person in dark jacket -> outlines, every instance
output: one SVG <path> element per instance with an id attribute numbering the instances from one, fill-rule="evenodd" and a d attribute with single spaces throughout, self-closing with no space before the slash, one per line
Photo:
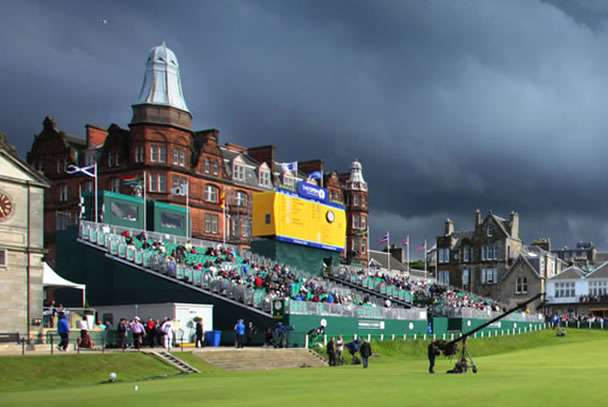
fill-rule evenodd
<path id="1" fill-rule="evenodd" d="M 366 368 L 368 367 L 368 358 L 372 355 L 372 351 L 371 344 L 366 340 L 364 340 L 364 341 L 361 345 L 359 350 L 362 357 L 363 363 L 363 367 Z"/>
<path id="2" fill-rule="evenodd" d="M 64 313 L 60 311 L 59 315 L 59 319 L 57 325 L 57 331 L 61 338 L 61 341 L 57 348 L 58 350 L 65 351 L 67 350 L 69 342 L 69 335 L 70 331 L 68 322 L 66 317 Z"/>
<path id="3" fill-rule="evenodd" d="M 246 333 L 246 345 L 249 346 L 253 346 L 253 342 L 254 338 L 257 333 L 257 330 L 254 325 L 252 321 L 247 322 Z"/>
<path id="4" fill-rule="evenodd" d="M 433 374 L 434 373 L 435 358 L 440 352 L 436 344 L 435 338 L 433 338 L 429 344 L 428 347 L 429 370 L 429 373 Z"/>
<path id="5" fill-rule="evenodd" d="M 335 343 L 335 339 L 333 336 L 327 345 L 327 352 L 329 359 L 329 366 L 336 366 L 336 358 Z"/>
<path id="6" fill-rule="evenodd" d="M 203 332 L 204 334 L 203 326 L 203 322 L 202 318 L 198 318 L 196 325 L 196 336 L 195 347 L 199 347 L 199 342 L 201 349 L 203 346 Z"/>

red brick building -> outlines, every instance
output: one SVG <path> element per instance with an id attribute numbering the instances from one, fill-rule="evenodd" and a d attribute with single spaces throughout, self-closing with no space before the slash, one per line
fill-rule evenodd
<path id="1" fill-rule="evenodd" d="M 172 51 L 163 44 L 152 49 L 148 56 L 143 87 L 136 103 L 132 106 L 133 114 L 128 130 L 112 123 L 107 129 L 86 124 L 86 139 L 75 137 L 58 130 L 55 121 L 49 117 L 44 118 L 42 133 L 36 136 L 26 161 L 45 174 L 53 183 L 45 198 L 45 241 L 53 257 L 55 229 L 60 228 L 58 213 L 77 218 L 79 192 L 93 192 L 93 178 L 82 175 L 70 175 L 66 171 L 69 165 L 88 166 L 98 162 L 98 189 L 129 194 L 133 193 L 133 188 L 123 184 L 121 178 L 146 174 L 146 198 L 162 202 L 185 206 L 186 197 L 172 194 L 172 187 L 188 183 L 193 237 L 222 242 L 226 226 L 226 242 L 247 247 L 251 239 L 252 194 L 259 191 L 271 190 L 280 184 L 295 186 L 298 181 L 305 180 L 310 172 L 319 171 L 323 174 L 323 186 L 328 189 L 330 199 L 345 202 L 348 223 L 345 255 L 350 250 L 354 261 L 364 262 L 367 257 L 367 237 L 355 233 L 367 229 L 367 183 L 363 180 L 361 164 L 355 160 L 349 173 L 325 172 L 323 160 L 298 161 L 298 171 L 284 171 L 276 158 L 275 146 L 269 145 L 249 148 L 229 143 L 220 144 L 220 132 L 216 129 L 196 131 L 191 128 L 192 117 L 183 97 L 177 59 Z M 226 205 L 225 217 L 221 206 L 222 196 Z"/>

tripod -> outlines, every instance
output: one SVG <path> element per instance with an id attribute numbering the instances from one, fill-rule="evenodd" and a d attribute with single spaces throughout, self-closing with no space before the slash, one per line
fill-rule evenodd
<path id="1" fill-rule="evenodd" d="M 474 362 L 472 357 L 466 345 L 466 338 L 463 342 L 462 348 L 459 353 L 457 365 L 459 362 L 464 373 L 466 373 L 470 364 L 473 373 L 477 373 L 477 367 Z"/>

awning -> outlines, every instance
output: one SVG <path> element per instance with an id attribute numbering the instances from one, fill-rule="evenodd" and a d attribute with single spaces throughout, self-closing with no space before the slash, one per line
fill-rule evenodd
<path id="1" fill-rule="evenodd" d="M 75 283 L 65 279 L 57 274 L 46 262 L 42 262 L 43 264 L 43 276 L 42 280 L 43 284 L 43 287 L 54 287 L 73 288 L 82 290 L 82 305 L 84 308 L 86 301 L 86 284 L 81 284 Z"/>

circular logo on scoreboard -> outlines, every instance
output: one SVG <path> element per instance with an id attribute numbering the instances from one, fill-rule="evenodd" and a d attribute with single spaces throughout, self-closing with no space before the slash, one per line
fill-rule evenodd
<path id="1" fill-rule="evenodd" d="M 12 200 L 6 193 L 2 192 L 0 192 L 0 222 L 7 220 L 13 214 L 14 208 Z"/>
<path id="2" fill-rule="evenodd" d="M 276 301 L 274 304 L 275 311 L 276 310 L 278 311 L 281 310 L 283 305 L 281 301 Z"/>
<path id="3" fill-rule="evenodd" d="M 335 220 L 335 215 L 333 211 L 329 210 L 328 210 L 326 214 L 326 219 L 329 223 L 333 223 Z"/>

